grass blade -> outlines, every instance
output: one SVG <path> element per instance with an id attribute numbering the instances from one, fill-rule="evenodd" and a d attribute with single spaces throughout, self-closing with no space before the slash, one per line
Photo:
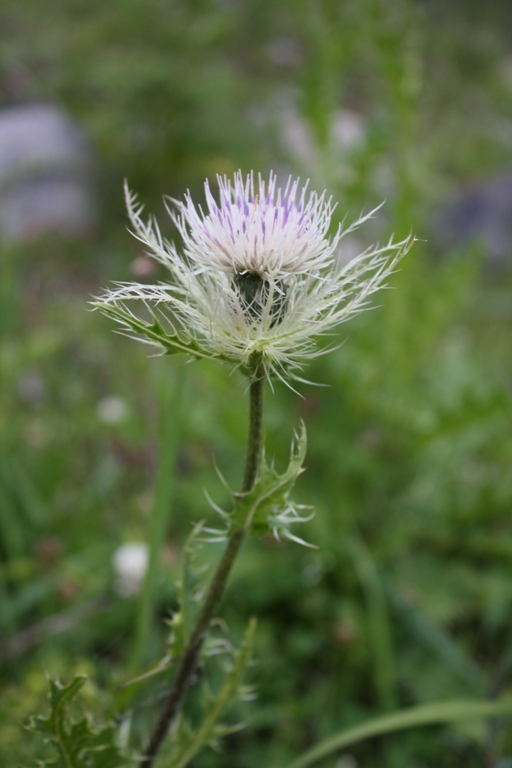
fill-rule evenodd
<path id="1" fill-rule="evenodd" d="M 162 443 L 156 481 L 155 493 L 150 521 L 148 566 L 140 597 L 136 625 L 136 633 L 131 665 L 133 671 L 139 669 L 144 662 L 144 658 L 147 653 L 152 630 L 152 623 L 158 583 L 160 554 L 174 491 L 175 468 L 177 448 L 181 431 L 181 421 L 186 375 L 183 364 L 176 369 L 174 387 L 168 385 L 167 380 L 163 388 L 162 407 L 163 415 Z"/>
<path id="2" fill-rule="evenodd" d="M 352 560 L 365 597 L 369 635 L 375 671 L 375 684 L 380 703 L 383 709 L 390 711 L 394 710 L 398 704 L 396 696 L 396 677 L 393 644 L 392 630 L 386 597 L 380 575 L 370 551 L 359 536 L 353 535 L 346 538 L 347 551 Z"/>
<path id="3" fill-rule="evenodd" d="M 512 714 L 512 698 L 508 698 L 496 701 L 456 701 L 422 705 L 393 713 L 384 715 L 343 731 L 321 742 L 292 763 L 286 768 L 306 768 L 336 751 L 366 739 L 400 730 L 429 725 L 440 725 L 461 720 L 477 718 L 486 718 Z"/>

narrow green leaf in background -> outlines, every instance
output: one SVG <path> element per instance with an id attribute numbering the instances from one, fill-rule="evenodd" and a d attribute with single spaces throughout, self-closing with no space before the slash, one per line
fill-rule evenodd
<path id="1" fill-rule="evenodd" d="M 439 725 L 465 719 L 493 717 L 512 714 L 512 699 L 507 698 L 496 702 L 477 701 L 473 702 L 457 701 L 423 705 L 379 717 L 344 731 L 321 742 L 291 764 L 286 768 L 305 768 L 338 750 L 372 737 L 378 736 L 396 731 L 428 725 Z"/>
<path id="2" fill-rule="evenodd" d="M 371 553 L 360 536 L 353 535 L 346 538 L 347 551 L 353 562 L 364 594 L 367 607 L 368 629 L 375 669 L 375 684 L 381 705 L 386 710 L 393 710 L 397 707 L 396 692 L 396 681 L 392 629 L 387 602 L 380 574 Z"/>
<path id="3" fill-rule="evenodd" d="M 186 374 L 183 365 L 176 368 L 174 385 L 167 379 L 162 389 L 162 442 L 149 533 L 149 552 L 148 567 L 142 589 L 136 623 L 136 633 L 131 665 L 133 671 L 139 669 L 148 651 L 148 641 L 151 637 L 153 616 L 157 592 L 160 568 L 159 563 L 162 544 L 165 540 L 165 531 L 174 492 L 175 462 L 181 427 Z"/>

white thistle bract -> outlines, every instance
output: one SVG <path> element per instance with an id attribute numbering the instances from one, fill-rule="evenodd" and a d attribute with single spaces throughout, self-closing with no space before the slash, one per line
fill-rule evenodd
<path id="1" fill-rule="evenodd" d="M 185 352 L 194 358 L 212 358 L 252 372 L 256 359 L 267 376 L 275 375 L 282 379 L 296 378 L 305 361 L 317 355 L 314 339 L 367 307 L 370 296 L 380 287 L 415 240 L 411 237 L 395 244 L 391 239 L 385 246 L 373 246 L 343 265 L 335 254 L 340 240 L 372 216 L 373 211 L 344 228 L 340 225 L 332 239 L 328 234 L 334 206 L 324 193 L 319 196 L 290 178 L 284 190 L 276 187 L 276 177 L 272 173 L 267 184 L 259 175 L 257 185 L 252 174 L 244 178 L 239 171 L 232 181 L 218 177 L 220 195 L 217 203 L 206 181 L 205 186 L 207 210 L 195 206 L 188 192 L 184 202 L 172 201 L 175 207 L 168 210 L 183 239 L 182 254 L 162 236 L 155 220 L 144 221 L 141 216 L 143 209 L 126 187 L 126 201 L 135 236 L 147 247 L 148 254 L 170 269 L 170 282 L 150 285 L 132 283 L 120 284 L 95 302 L 96 306 L 119 322 L 130 335 L 156 346 L 166 353 Z M 149 320 L 138 316 L 126 305 L 133 300 L 143 301 L 149 312 Z"/>

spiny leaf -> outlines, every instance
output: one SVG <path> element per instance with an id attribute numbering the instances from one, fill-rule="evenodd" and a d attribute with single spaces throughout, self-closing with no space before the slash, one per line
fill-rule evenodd
<path id="1" fill-rule="evenodd" d="M 174 751 L 170 760 L 167 764 L 167 768 L 184 768 L 203 746 L 210 743 L 215 744 L 216 740 L 226 733 L 230 732 L 231 728 L 218 724 L 219 720 L 225 710 L 238 693 L 243 674 L 251 658 L 252 648 L 256 626 L 256 621 L 253 617 L 249 623 L 243 643 L 236 656 L 233 667 L 227 676 L 224 684 L 207 709 L 202 723 L 195 733 L 189 733 L 188 737 L 182 730 L 179 748 Z"/>
<path id="2" fill-rule="evenodd" d="M 104 314 L 120 323 L 123 328 L 147 339 L 149 343 L 160 346 L 168 354 L 175 354 L 181 352 L 187 353 L 197 359 L 214 358 L 224 362 L 233 362 L 225 357 L 202 348 L 196 339 L 190 338 L 186 339 L 182 338 L 176 333 L 170 334 L 166 332 L 156 316 L 151 312 L 152 323 L 147 322 L 121 306 L 100 302 L 92 304 Z"/>
<path id="3" fill-rule="evenodd" d="M 193 628 L 193 623 L 197 609 L 197 598 L 199 578 L 203 570 L 194 566 L 194 557 L 201 545 L 197 538 L 203 529 L 203 523 L 201 522 L 196 525 L 186 541 L 183 550 L 183 559 L 180 578 L 177 583 L 178 598 L 179 608 L 168 622 L 171 628 L 168 652 L 157 664 L 147 669 L 141 674 L 122 684 L 121 688 L 131 688 L 136 690 L 142 686 L 150 679 L 163 674 L 171 668 L 174 660 L 182 655 Z"/>
<path id="4" fill-rule="evenodd" d="M 252 490 L 246 493 L 233 493 L 234 509 L 230 516 L 230 525 L 231 531 L 244 527 L 250 530 L 252 534 L 260 535 L 270 530 L 274 533 L 284 533 L 290 523 L 301 520 L 296 511 L 299 507 L 289 500 L 289 496 L 299 475 L 304 471 L 303 464 L 306 453 L 306 429 L 302 423 L 301 432 L 292 446 L 289 464 L 285 472 L 281 475 L 276 472 L 273 464 L 268 465 L 263 454 L 260 473 Z"/>
<path id="5" fill-rule="evenodd" d="M 117 744 L 117 728 L 110 723 L 93 730 L 87 716 L 75 721 L 68 718 L 67 706 L 75 697 L 86 681 L 86 676 L 77 676 L 67 687 L 56 680 L 50 680 L 50 712 L 47 717 L 39 716 L 32 718 L 29 727 L 53 745 L 58 753 L 56 759 L 47 763 L 58 768 L 120 768 L 128 765 L 128 758 L 122 755 Z"/>
<path id="6" fill-rule="evenodd" d="M 198 583 L 201 570 L 194 566 L 194 557 L 200 546 L 198 537 L 204 527 L 202 522 L 196 525 L 186 541 L 183 550 L 183 559 L 180 579 L 177 586 L 178 590 L 179 611 L 174 614 L 170 623 L 172 628 L 171 641 L 172 657 L 181 656 L 192 631 L 194 618 L 197 610 L 197 601 Z"/>

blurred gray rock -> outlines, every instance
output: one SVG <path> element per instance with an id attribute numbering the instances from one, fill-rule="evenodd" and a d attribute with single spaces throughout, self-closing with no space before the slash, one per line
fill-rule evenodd
<path id="1" fill-rule="evenodd" d="M 354 111 L 346 109 L 335 111 L 329 130 L 327 153 L 325 149 L 319 146 L 311 126 L 305 118 L 299 113 L 293 100 L 285 92 L 281 99 L 280 112 L 281 138 L 283 149 L 295 160 L 300 164 L 311 178 L 318 178 L 319 171 L 322 167 L 322 157 L 328 153 L 330 161 L 330 173 L 333 178 L 342 179 L 350 172 L 347 162 L 347 158 L 354 150 L 359 149 L 365 140 L 366 134 L 366 126 L 363 117 Z"/>
<path id="2" fill-rule="evenodd" d="M 93 231 L 96 220 L 93 189 L 93 154 L 83 131 L 59 107 L 41 104 L 0 109 L 0 238 L 23 243 L 49 232 L 67 235 L 87 235 Z"/>
<path id="3" fill-rule="evenodd" d="M 512 266 L 512 169 L 481 183 L 475 184 L 461 193 L 459 197 L 440 214 L 434 224 L 436 239 L 441 247 L 452 249 L 475 242 L 481 245 L 484 250 L 486 262 L 493 267 Z"/>

